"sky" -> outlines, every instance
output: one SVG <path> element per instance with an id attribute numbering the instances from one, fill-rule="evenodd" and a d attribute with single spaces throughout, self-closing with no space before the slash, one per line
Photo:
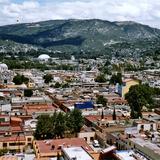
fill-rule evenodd
<path id="1" fill-rule="evenodd" d="M 160 28 L 160 0 L 0 0 L 0 25 L 5 25 L 19 23 L 23 23 L 43 21 L 47 20 L 62 19 L 100 19 L 112 21 L 135 21 L 140 23 L 149 25 L 153 27 Z"/>

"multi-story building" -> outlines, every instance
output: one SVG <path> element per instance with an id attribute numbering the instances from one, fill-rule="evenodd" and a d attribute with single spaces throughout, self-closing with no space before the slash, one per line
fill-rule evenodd
<path id="1" fill-rule="evenodd" d="M 119 96 L 124 97 L 126 93 L 128 93 L 131 86 L 138 85 L 139 83 L 139 81 L 134 79 L 127 79 L 123 80 L 123 81 L 122 85 L 119 85 L 118 83 L 117 88 L 117 92 L 121 95 Z"/>

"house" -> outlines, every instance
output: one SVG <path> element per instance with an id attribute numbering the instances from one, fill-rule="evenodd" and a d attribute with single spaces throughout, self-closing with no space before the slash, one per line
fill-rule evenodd
<path id="1" fill-rule="evenodd" d="M 71 151 L 73 148 L 71 147 L 80 147 L 84 148 L 80 150 L 84 150 L 82 151 L 86 153 L 86 152 L 90 154 L 95 152 L 92 149 L 83 138 L 66 138 L 62 139 L 58 139 L 42 140 L 36 140 L 33 142 L 33 146 L 35 150 L 36 156 L 36 158 L 41 159 L 56 157 L 59 152 L 61 155 L 62 151 L 64 154 L 64 148 L 72 148 Z"/>
<path id="2" fill-rule="evenodd" d="M 95 139 L 95 137 L 96 135 L 94 130 L 90 127 L 84 126 L 86 127 L 81 128 L 83 129 L 78 133 L 78 138 L 82 138 L 86 140 L 88 144 L 92 144 L 94 139 Z"/>
<path id="3" fill-rule="evenodd" d="M 0 148 L 2 149 L 6 149 L 12 152 L 23 152 L 26 146 L 31 145 L 32 145 L 33 137 L 32 135 L 16 134 L 14 135 L 2 137 L 0 137 Z"/>
<path id="4" fill-rule="evenodd" d="M 139 81 L 135 79 L 127 79 L 123 80 L 123 81 L 122 85 L 118 84 L 117 83 L 116 89 L 116 93 L 117 91 L 119 95 L 120 94 L 121 97 L 125 97 L 125 94 L 129 92 L 130 87 L 135 85 L 139 85 Z"/>

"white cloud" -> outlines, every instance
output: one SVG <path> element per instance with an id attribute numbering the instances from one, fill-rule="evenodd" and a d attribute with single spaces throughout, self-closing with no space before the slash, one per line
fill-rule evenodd
<path id="1" fill-rule="evenodd" d="M 114 21 L 119 21 L 124 20 L 135 21 L 146 24 L 156 27 L 160 27 L 160 10 L 159 12 L 160 4 L 160 0 L 138 0 L 140 1 L 134 0 L 77 0 L 65 2 L 66 1 L 57 2 L 53 1 L 49 1 L 41 3 L 36 0 L 27 0 L 22 3 L 14 3 L 10 0 L 0 0 L 0 25 L 15 23 L 18 18 L 20 22 L 32 22 L 45 20 L 56 19 L 68 19 L 72 18 L 79 19 L 84 19 L 82 18 L 89 19 L 94 18 L 107 20 Z"/>

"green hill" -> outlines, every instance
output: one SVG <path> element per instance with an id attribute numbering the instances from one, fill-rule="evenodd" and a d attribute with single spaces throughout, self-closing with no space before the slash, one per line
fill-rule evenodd
<path id="1" fill-rule="evenodd" d="M 129 21 L 123 22 L 112 22 L 94 19 L 89 20 L 55 20 L 33 23 L 19 24 L 4 26 L 0 26 L 0 52 L 8 52 L 17 54 L 20 52 L 32 52 L 32 54 L 39 51 L 46 52 L 50 54 L 61 53 L 66 53 L 73 54 L 80 53 L 86 54 L 90 53 L 95 54 L 96 52 L 102 54 L 108 54 L 131 55 L 137 54 L 139 55 L 147 53 L 152 52 L 158 48 L 160 48 L 160 30 L 144 25 L 134 22 Z"/>

